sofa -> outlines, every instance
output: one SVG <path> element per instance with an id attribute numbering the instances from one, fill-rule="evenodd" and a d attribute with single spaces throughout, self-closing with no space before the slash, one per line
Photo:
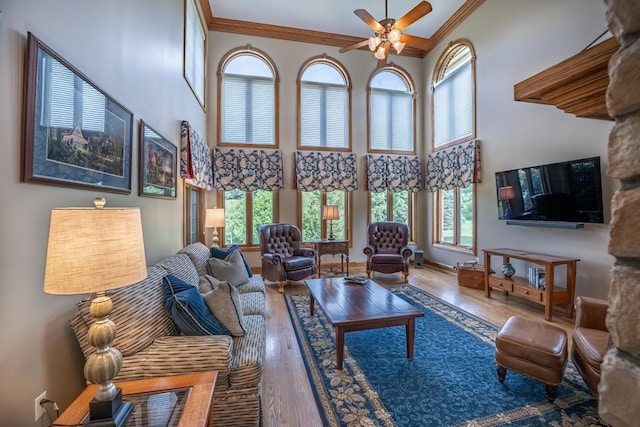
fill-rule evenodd
<path id="1" fill-rule="evenodd" d="M 266 330 L 265 305 L 265 286 L 261 276 L 254 275 L 235 287 L 242 313 L 243 336 L 232 336 L 228 334 L 189 336 L 182 333 L 165 307 L 165 292 L 163 281 L 171 277 L 198 288 L 200 292 L 205 292 L 212 282 L 208 265 L 212 256 L 209 247 L 195 242 L 147 269 L 148 275 L 142 282 L 109 292 L 113 303 L 113 310 L 110 317 L 116 324 L 117 332 L 113 345 L 120 350 L 123 356 L 123 366 L 114 381 L 139 379 L 183 374 L 188 372 L 213 370 L 218 371 L 212 405 L 213 416 L 211 420 L 214 425 L 235 426 L 256 426 L 261 424 L 261 382 L 265 352 Z M 69 321 L 86 358 L 96 350 L 88 344 L 87 333 L 93 320 L 89 311 L 92 295 L 77 303 L 78 310 Z"/>
<path id="2" fill-rule="evenodd" d="M 608 301 L 579 295 L 576 299 L 576 321 L 572 336 L 572 344 L 571 359 L 581 375 L 590 391 L 597 397 L 601 373 L 600 366 L 608 349 L 612 346 L 611 337 L 605 322 L 608 308 Z"/>

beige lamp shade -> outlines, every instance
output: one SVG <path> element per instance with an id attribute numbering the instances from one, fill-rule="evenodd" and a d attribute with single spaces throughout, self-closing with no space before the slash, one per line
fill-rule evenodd
<path id="1" fill-rule="evenodd" d="M 225 212 L 224 208 L 210 208 L 212 209 L 207 209 L 206 216 L 205 224 L 205 228 L 224 227 L 225 225 Z"/>
<path id="2" fill-rule="evenodd" d="M 515 198 L 515 194 L 512 186 L 505 186 L 499 188 L 499 200 L 510 200 Z"/>
<path id="3" fill-rule="evenodd" d="M 323 206 L 322 213 L 322 219 L 327 220 L 332 220 L 339 219 L 339 213 L 338 206 L 336 205 L 325 205 L 327 206 Z"/>
<path id="4" fill-rule="evenodd" d="M 140 211 L 136 208 L 61 208 L 52 210 L 44 282 L 44 291 L 51 294 L 81 294 L 105 291 L 130 285 L 145 279 L 147 272 Z"/>

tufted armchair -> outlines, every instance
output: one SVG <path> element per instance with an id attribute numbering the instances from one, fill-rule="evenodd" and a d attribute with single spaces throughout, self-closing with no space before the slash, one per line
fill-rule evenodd
<path id="1" fill-rule="evenodd" d="M 269 224 L 258 227 L 262 259 L 262 277 L 278 284 L 280 293 L 284 292 L 284 286 L 288 280 L 302 280 L 317 273 L 315 258 L 316 254 L 314 249 L 308 248 L 301 248 L 301 233 L 298 227 L 288 224 Z"/>
<path id="2" fill-rule="evenodd" d="M 362 250 L 367 256 L 366 266 L 367 276 L 370 277 L 372 271 L 376 271 L 386 273 L 403 272 L 404 276 L 404 280 L 406 283 L 409 272 L 409 258 L 412 254 L 412 250 L 408 247 L 409 235 L 409 228 L 406 224 L 397 222 L 375 222 L 368 225 L 368 245 Z"/>

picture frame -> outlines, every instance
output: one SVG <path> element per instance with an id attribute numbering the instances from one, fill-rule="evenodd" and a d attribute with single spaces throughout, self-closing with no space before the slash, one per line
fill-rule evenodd
<path id="1" fill-rule="evenodd" d="M 177 158 L 178 154 L 177 147 L 157 132 L 142 120 L 140 120 L 139 141 L 139 196 L 172 199 L 176 199 L 177 189 Z"/>
<path id="2" fill-rule="evenodd" d="M 86 76 L 46 45 L 29 31 L 27 42 L 27 70 L 25 86 L 24 122 L 21 181 L 58 185 L 127 194 L 131 193 L 131 166 L 133 114 L 103 91 Z"/>
<path id="3" fill-rule="evenodd" d="M 184 19 L 184 47 L 183 70 L 184 77 L 201 107 L 206 112 L 205 100 L 206 86 L 206 63 L 207 41 L 207 30 L 199 1 L 195 0 L 185 0 Z"/>

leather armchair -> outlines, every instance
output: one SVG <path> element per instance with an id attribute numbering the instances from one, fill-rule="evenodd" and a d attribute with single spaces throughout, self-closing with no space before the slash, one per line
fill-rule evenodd
<path id="1" fill-rule="evenodd" d="M 284 287 L 288 280 L 298 281 L 317 274 L 317 269 L 315 260 L 316 256 L 315 250 L 310 248 L 301 248 L 301 233 L 298 227 L 288 224 L 268 224 L 259 227 L 261 253 L 262 259 L 262 277 L 278 284 L 280 293 L 284 292 Z"/>
<path id="2" fill-rule="evenodd" d="M 576 298 L 576 322 L 572 337 L 572 346 L 571 357 L 574 364 L 583 378 L 590 391 L 597 397 L 600 378 L 600 366 L 609 347 L 610 337 L 605 321 L 608 308 L 608 301 L 581 296 Z"/>
<path id="3" fill-rule="evenodd" d="M 363 250 L 367 257 L 366 264 L 367 277 L 370 277 L 372 271 L 384 273 L 389 273 L 402 272 L 404 275 L 404 280 L 406 283 L 409 272 L 409 258 L 413 252 L 408 246 L 409 236 L 409 228 L 406 224 L 397 222 L 375 222 L 368 225 L 367 234 L 367 245 Z"/>

